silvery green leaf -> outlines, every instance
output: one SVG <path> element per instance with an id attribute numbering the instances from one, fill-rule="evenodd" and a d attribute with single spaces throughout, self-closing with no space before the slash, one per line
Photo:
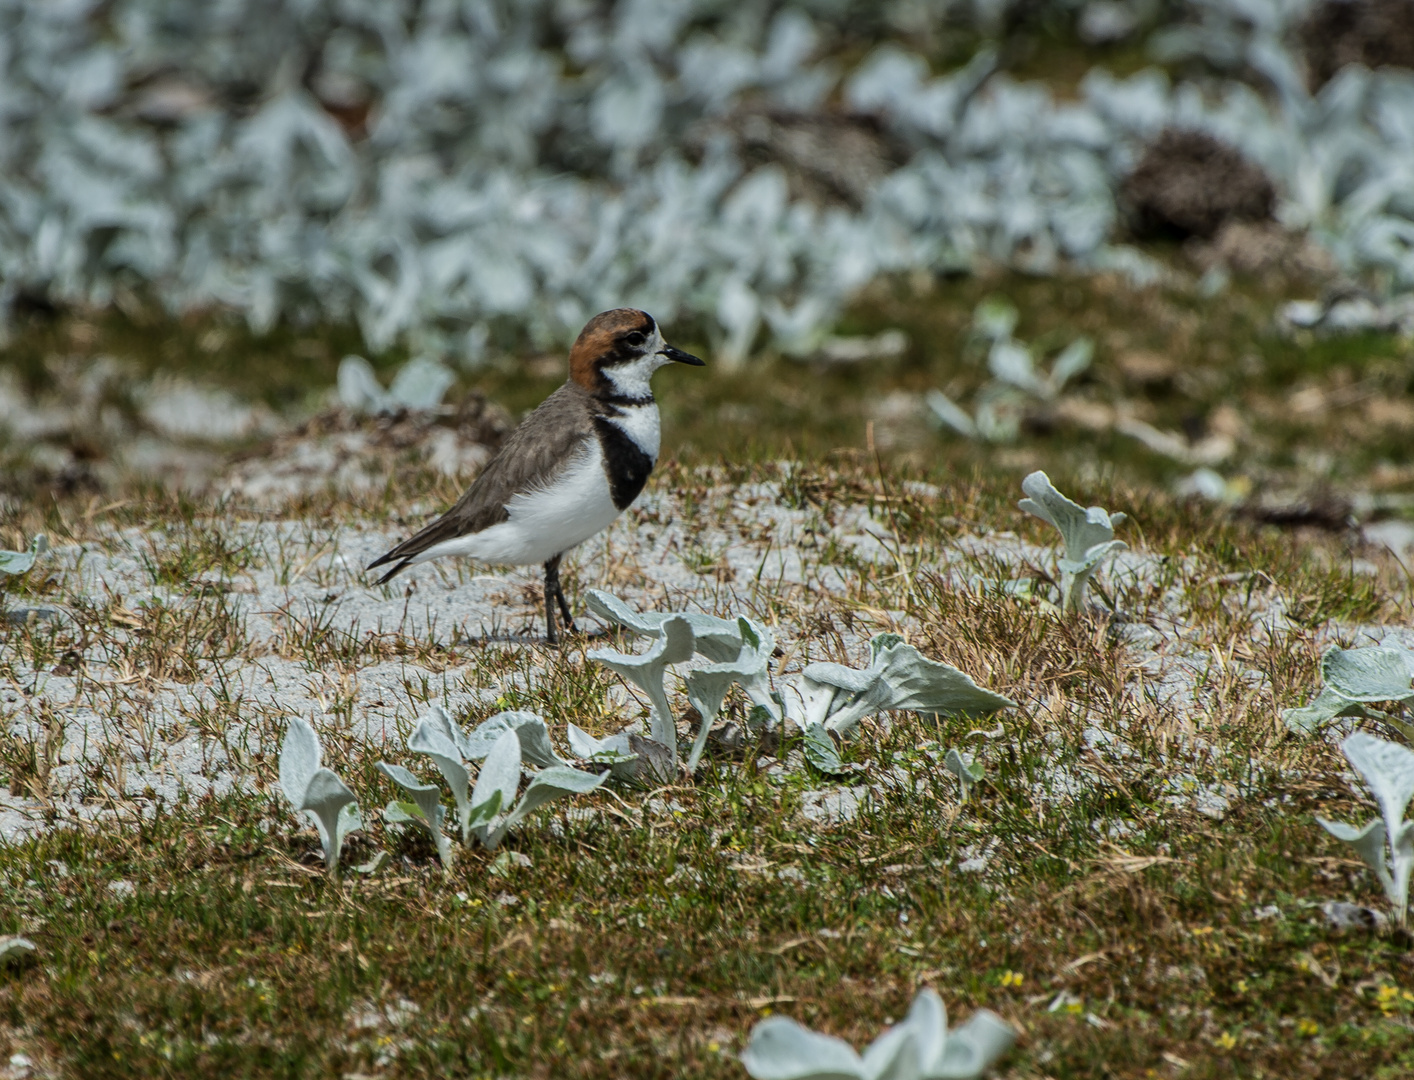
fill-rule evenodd
<path id="1" fill-rule="evenodd" d="M 1028 497 L 1019 502 L 1020 508 L 1052 524 L 1061 532 L 1065 553 L 1057 563 L 1062 572 L 1063 611 L 1070 616 L 1083 608 L 1090 578 L 1103 558 L 1126 545 L 1114 539 L 1114 527 L 1126 519 L 1123 513 L 1108 513 L 1100 507 L 1082 508 L 1056 490 L 1043 471 L 1030 473 L 1023 481 L 1023 490 Z"/>
<path id="2" fill-rule="evenodd" d="M 423 718 L 407 742 L 408 750 L 429 755 L 451 790 L 465 837 L 466 821 L 470 808 L 469 795 L 470 773 L 463 762 L 460 752 L 455 744 L 435 720 Z"/>
<path id="3" fill-rule="evenodd" d="M 486 841 L 487 849 L 495 850 L 508 831 L 535 810 L 553 800 L 567 795 L 588 793 L 598 787 L 608 779 L 608 773 L 593 774 L 562 766 L 555 766 L 543 770 L 533 777 L 519 803 L 496 827 L 489 835 Z"/>
<path id="4" fill-rule="evenodd" d="M 661 624 L 667 616 L 652 612 L 640 614 L 619 598 L 602 590 L 590 589 L 584 592 L 586 608 L 606 621 L 629 630 L 640 636 L 654 637 L 658 635 Z"/>
<path id="5" fill-rule="evenodd" d="M 1070 380 L 1088 368 L 1092 362 L 1094 350 L 1093 344 L 1089 338 L 1081 337 L 1072 342 L 1057 356 L 1052 365 L 1049 380 L 1051 396 L 1058 394 Z"/>
<path id="6" fill-rule="evenodd" d="M 33 565 L 37 558 L 45 553 L 49 547 L 47 536 L 41 533 L 34 537 L 28 550 L 23 552 L 0 551 L 0 574 L 17 575 L 27 572 Z"/>
<path id="7" fill-rule="evenodd" d="M 723 662 L 735 659 L 743 645 L 739 622 L 695 612 L 680 613 L 636 612 L 620 599 L 604 591 L 592 589 L 585 592 L 586 605 L 588 609 L 608 622 L 625 628 L 640 636 L 659 637 L 664 622 L 673 618 L 685 619 L 693 630 L 695 650 L 714 661 Z"/>
<path id="8" fill-rule="evenodd" d="M 899 643 L 881 650 L 875 662 L 890 690 L 888 710 L 904 710 L 939 715 L 977 717 L 989 715 L 1005 708 L 1015 707 L 1015 702 L 1004 696 L 981 688 L 967 675 L 954 667 L 923 657 L 914 646 Z"/>
<path id="9" fill-rule="evenodd" d="M 384 818 L 387 823 L 401 825 L 416 824 L 426 827 L 428 823 L 426 818 L 415 802 L 394 800 L 385 807 L 383 813 Z"/>
<path id="10" fill-rule="evenodd" d="M 966 438 L 976 438 L 979 433 L 973 419 L 958 405 L 936 388 L 931 388 L 925 392 L 925 402 L 939 422 Z"/>
<path id="11" fill-rule="evenodd" d="M 1341 696 L 1328 687 L 1323 687 L 1318 695 L 1306 706 L 1283 710 L 1282 719 L 1290 730 L 1303 734 L 1311 734 L 1337 717 L 1366 716 L 1368 712 L 1362 705 Z"/>
<path id="12" fill-rule="evenodd" d="M 984 387 L 984 393 L 977 406 L 975 414 L 975 423 L 978 434 L 986 441 L 994 443 L 1007 443 L 1015 441 L 1019 434 L 1022 398 L 1013 391 L 1008 390 L 1005 395 L 999 394 L 987 395 Z"/>
<path id="13" fill-rule="evenodd" d="M 428 411 L 436 408 L 455 380 L 455 376 L 443 365 L 430 357 L 420 356 L 409 361 L 396 373 L 387 396 L 390 405 L 416 411 Z"/>
<path id="14" fill-rule="evenodd" d="M 1388 835 L 1393 836 L 1398 829 L 1410 800 L 1414 795 L 1414 753 L 1407 748 L 1362 732 L 1357 732 L 1345 738 L 1341 748 L 1349 760 L 1365 780 L 1381 809 Z"/>
<path id="15" fill-rule="evenodd" d="M 930 987 L 920 989 L 903 1021 L 887 1029 L 866 1048 L 862 1055 L 866 1075 L 871 1077 L 908 1078 L 928 1076 L 932 1063 L 941 1057 L 947 1034 L 946 1012 L 939 996 Z"/>
<path id="16" fill-rule="evenodd" d="M 1013 334 L 1019 319 L 1019 312 L 1015 305 L 1003 297 L 995 296 L 984 299 L 979 303 L 974 311 L 972 323 L 973 330 L 979 335 L 993 340 L 1009 338 Z"/>
<path id="17" fill-rule="evenodd" d="M 339 859 L 345 834 L 360 828 L 355 796 L 333 772 L 321 766 L 321 747 L 312 726 L 300 716 L 290 720 L 282 746 L 279 765 L 281 788 L 297 811 L 307 812 L 312 816 L 319 834 L 329 872 L 337 877 Z"/>
<path id="18" fill-rule="evenodd" d="M 369 362 L 362 357 L 351 355 L 343 358 L 338 369 L 337 382 L 340 403 L 351 412 L 357 414 L 369 414 L 381 411 L 386 395 Z"/>
<path id="19" fill-rule="evenodd" d="M 863 691 L 855 692 L 844 691 L 826 684 L 817 684 L 806 675 L 803 679 L 806 709 L 802 727 L 820 721 L 830 730 L 847 737 L 864 717 L 889 710 L 894 691 L 881 672 L 876 672 Z M 823 693 L 822 686 L 830 690 L 829 694 Z M 823 704 L 825 708 L 822 719 L 821 715 Z"/>
<path id="20" fill-rule="evenodd" d="M 988 365 L 991 374 L 1001 381 L 1038 396 L 1044 396 L 1047 388 L 1037 375 L 1031 353 L 1025 345 L 1011 339 L 1000 339 L 994 342 L 989 352 Z"/>
<path id="21" fill-rule="evenodd" d="M 705 745 L 708 733 L 720 712 L 725 696 L 732 684 L 740 684 L 753 702 L 765 702 L 770 700 L 769 665 L 774 646 L 774 639 L 768 631 L 744 617 L 737 619 L 737 636 L 739 650 L 732 661 L 708 665 L 690 672 L 685 680 L 688 699 L 701 715 L 701 722 L 686 765 L 689 775 L 695 772 Z M 696 639 L 700 650 L 702 639 Z"/>
<path id="22" fill-rule="evenodd" d="M 804 687 L 799 691 L 803 712 L 798 721 L 803 726 L 822 719 L 831 732 L 847 736 L 864 717 L 880 711 L 905 710 L 941 715 L 981 716 L 1015 705 L 1010 699 L 978 687 L 967 675 L 948 665 L 929 660 L 895 634 L 879 635 L 871 644 L 871 667 L 863 671 L 832 663 L 810 664 L 803 673 Z M 828 699 L 819 691 L 826 685 L 840 691 Z M 827 713 L 823 718 L 816 713 L 822 701 L 826 701 Z"/>
<path id="23" fill-rule="evenodd" d="M 1400 924 L 1404 925 L 1407 920 L 1407 909 L 1411 878 L 1414 874 L 1414 822 L 1403 822 L 1391 838 L 1390 847 L 1394 870 L 1393 877 L 1393 887 L 1389 892 L 1396 908 L 1396 914 Z"/>
<path id="24" fill-rule="evenodd" d="M 880 676 L 877 668 L 857 669 L 833 662 L 815 662 L 806 666 L 802 673 L 805 679 L 820 685 L 826 685 L 853 693 L 864 693 L 876 684 Z"/>
<path id="25" fill-rule="evenodd" d="M 842 1039 L 812 1032 L 791 1018 L 772 1015 L 756 1024 L 741 1057 L 742 1064 L 754 1080 L 864 1080 L 868 1077 L 862 1060 L 852 1047 Z"/>
<path id="26" fill-rule="evenodd" d="M 608 649 L 593 650 L 587 654 L 588 658 L 603 664 L 635 684 L 647 694 L 652 704 L 650 730 L 653 740 L 667 747 L 676 759 L 676 728 L 664 686 L 664 677 L 667 666 L 689 660 L 695 651 L 694 633 L 688 620 L 680 616 L 672 616 L 662 621 L 660 635 L 646 653 L 637 656 Z"/>
<path id="27" fill-rule="evenodd" d="M 928 1080 L 977 1080 L 1016 1043 L 1016 1030 L 995 1013 L 985 1009 L 978 1009 L 962 1025 L 948 1033 L 940 1056 L 936 1058 L 925 1074 Z"/>
<path id="28" fill-rule="evenodd" d="M 686 763 L 686 768 L 689 776 L 695 772 L 704 749 L 708 733 L 720 712 L 723 701 L 731 686 L 738 681 L 741 671 L 733 665 L 725 664 L 714 664 L 690 672 L 685 681 L 688 700 L 699 713 L 699 727 Z"/>
<path id="29" fill-rule="evenodd" d="M 628 734 L 620 733 L 601 740 L 590 735 L 570 722 L 567 732 L 571 750 L 577 757 L 595 764 L 609 766 L 611 775 L 621 779 L 632 779 L 634 775 L 633 764 L 637 759 L 630 749 Z"/>
<path id="30" fill-rule="evenodd" d="M 944 763 L 945 767 L 956 776 L 959 782 L 962 802 L 969 802 L 970 792 L 973 786 L 982 780 L 985 771 L 982 765 L 965 760 L 958 750 L 954 748 L 948 750 Z"/>
<path id="31" fill-rule="evenodd" d="M 520 741 L 515 729 L 504 730 L 484 760 L 471 797 L 473 808 L 488 804 L 494 797 L 496 808 L 508 808 L 513 805 L 521 776 L 522 761 Z M 485 844 L 491 829 L 488 822 L 477 828 L 476 835 Z"/>
<path id="32" fill-rule="evenodd" d="M 288 724 L 279 759 L 279 778 L 285 797 L 299 810 L 311 777 L 320 768 L 321 750 L 318 738 L 311 725 L 301 717 L 294 717 Z"/>
<path id="33" fill-rule="evenodd" d="M 0 966 L 11 964 L 21 964 L 36 956 L 37 949 L 33 942 L 21 936 L 7 935 L 0 937 Z"/>
<path id="34" fill-rule="evenodd" d="M 431 834 L 444 870 L 450 868 L 453 855 L 449 839 L 443 829 L 445 810 L 440 801 L 440 791 L 435 784 L 423 784 L 421 780 L 404 767 L 380 761 L 376 764 L 376 768 L 405 789 L 411 795 L 421 821 Z"/>
<path id="35" fill-rule="evenodd" d="M 1075 576 L 1084 575 L 1088 578 L 1106 557 L 1118 551 L 1127 549 L 1127 543 L 1119 540 L 1109 540 L 1095 545 L 1086 551 L 1083 559 L 1074 562 L 1068 558 L 1059 558 L 1056 565 L 1063 573 Z"/>
<path id="36" fill-rule="evenodd" d="M 1414 690 L 1411 686 L 1411 663 L 1414 657 L 1404 649 L 1377 646 L 1344 650 L 1333 647 L 1324 654 L 1321 665 L 1324 684 L 1333 692 L 1351 701 L 1368 702 L 1409 699 L 1414 696 Z"/>
<path id="37" fill-rule="evenodd" d="M 1333 836 L 1350 845 L 1363 860 L 1374 870 L 1384 889 L 1388 898 L 1397 905 L 1401 898 L 1395 891 L 1395 884 L 1390 874 L 1386 856 L 1386 831 L 1384 823 L 1378 819 L 1373 819 L 1360 829 L 1342 822 L 1334 822 L 1317 815 L 1316 821 Z"/>
<path id="38" fill-rule="evenodd" d="M 828 775 L 842 775 L 846 770 L 834 741 L 825 727 L 819 723 L 812 723 L 804 728 L 804 754 L 807 761 L 819 771 Z"/>
<path id="39" fill-rule="evenodd" d="M 1099 507 L 1082 508 L 1055 489 L 1044 472 L 1036 470 L 1023 480 L 1023 491 L 1028 497 L 1019 502 L 1020 508 L 1052 524 L 1061 532 L 1065 550 L 1065 557 L 1075 563 L 1083 563 L 1089 551 L 1097 545 L 1114 540 L 1114 527 L 1125 520 L 1126 515 L 1119 513 L 1110 514 Z"/>
<path id="40" fill-rule="evenodd" d="M 524 760 L 539 768 L 568 764 L 554 752 L 544 720 L 535 713 L 521 710 L 511 710 L 496 714 L 482 723 L 466 738 L 462 751 L 464 757 L 469 760 L 477 760 L 486 756 L 505 731 L 517 732 Z"/>
<path id="41" fill-rule="evenodd" d="M 374 856 L 365 862 L 355 867 L 356 872 L 370 876 L 381 872 L 390 864 L 391 856 L 387 850 L 380 849 Z"/>

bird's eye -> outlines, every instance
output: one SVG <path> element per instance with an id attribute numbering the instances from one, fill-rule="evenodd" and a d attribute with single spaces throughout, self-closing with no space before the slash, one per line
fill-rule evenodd
<path id="1" fill-rule="evenodd" d="M 645 335 L 640 332 L 634 331 L 626 335 L 624 339 L 627 344 L 632 347 L 637 347 L 643 345 L 646 340 Z"/>

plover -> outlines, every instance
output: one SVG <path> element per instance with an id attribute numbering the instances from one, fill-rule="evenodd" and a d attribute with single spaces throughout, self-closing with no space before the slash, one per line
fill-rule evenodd
<path id="1" fill-rule="evenodd" d="M 638 496 L 658 458 L 661 422 L 649 381 L 654 372 L 672 361 L 702 367 L 703 360 L 666 344 L 654 319 L 641 310 L 620 307 L 591 318 L 570 349 L 568 380 L 525 419 L 462 497 L 445 514 L 368 565 L 368 569 L 396 563 L 376 584 L 383 584 L 410 565 L 446 556 L 468 556 L 485 563 L 509 565 L 543 564 L 547 641 L 557 643 L 554 608 L 557 603 L 568 630 L 575 628 L 558 576 L 562 554 L 607 528 Z"/>

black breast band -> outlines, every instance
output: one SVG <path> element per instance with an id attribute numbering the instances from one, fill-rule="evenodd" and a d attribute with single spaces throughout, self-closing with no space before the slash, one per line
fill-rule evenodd
<path id="1" fill-rule="evenodd" d="M 621 511 L 631 504 L 643 488 L 654 466 L 654 461 L 626 432 L 603 416 L 596 416 L 593 422 L 603 451 L 605 469 L 614 506 Z"/>

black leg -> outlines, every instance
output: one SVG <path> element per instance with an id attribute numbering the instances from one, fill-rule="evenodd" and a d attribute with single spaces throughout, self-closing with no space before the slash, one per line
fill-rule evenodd
<path id="1" fill-rule="evenodd" d="M 566 629 L 573 632 L 576 628 L 573 618 L 559 579 L 557 570 L 555 578 L 555 592 L 561 614 Z"/>
<path id="2" fill-rule="evenodd" d="M 559 579 L 559 567 L 562 556 L 558 555 L 545 563 L 545 581 L 547 613 L 549 612 L 552 595 L 558 605 L 566 630 L 573 631 L 576 627 Z M 546 619 L 553 619 L 548 614 Z"/>
<path id="3" fill-rule="evenodd" d="M 547 631 L 547 643 L 551 645 L 558 645 L 558 637 L 556 632 L 554 615 L 555 593 L 558 588 L 558 580 L 557 576 L 559 555 L 544 564 L 544 596 Z"/>

